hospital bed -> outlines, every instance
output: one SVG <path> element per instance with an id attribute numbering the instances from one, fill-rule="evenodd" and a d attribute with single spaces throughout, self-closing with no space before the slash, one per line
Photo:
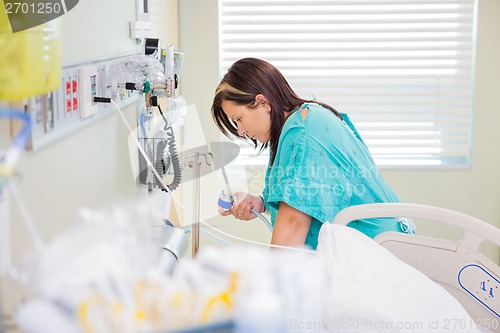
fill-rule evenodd
<path id="1" fill-rule="evenodd" d="M 469 314 L 478 324 L 491 331 L 500 332 L 500 267 L 478 250 L 483 241 L 489 241 L 500 247 L 500 229 L 476 218 L 455 211 L 426 205 L 403 203 L 384 203 L 382 204 L 370 204 L 353 206 L 343 210 L 334 218 L 333 224 L 347 225 L 351 221 L 368 218 L 383 217 L 392 217 L 420 219 L 439 222 L 463 229 L 463 238 L 458 241 L 445 240 L 421 235 L 413 235 L 394 232 L 386 232 L 374 237 L 376 241 L 404 262 L 415 268 L 446 289 L 450 294 L 454 296 Z"/>

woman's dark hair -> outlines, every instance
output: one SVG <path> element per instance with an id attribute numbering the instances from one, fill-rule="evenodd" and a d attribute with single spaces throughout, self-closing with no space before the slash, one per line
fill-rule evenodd
<path id="1" fill-rule="evenodd" d="M 255 58 L 244 58 L 239 60 L 232 65 L 224 76 L 216 90 L 211 109 L 214 121 L 223 134 L 229 137 L 229 132 L 236 137 L 245 138 L 238 135 L 237 127 L 227 117 L 223 111 L 221 105 L 223 100 L 235 102 L 238 105 L 245 105 L 251 107 L 258 107 L 255 99 L 258 94 L 262 94 L 269 102 L 271 109 L 270 117 L 271 121 L 270 138 L 269 144 L 271 157 L 270 164 L 272 165 L 274 161 L 280 135 L 286 119 L 285 112 L 292 112 L 306 102 L 313 102 L 321 105 L 331 110 L 341 119 L 341 115 L 332 107 L 326 104 L 300 98 L 292 89 L 284 77 L 278 69 L 269 63 L 263 60 Z M 263 143 L 259 152 L 267 147 L 269 143 Z M 251 139 L 256 146 L 258 141 Z"/>

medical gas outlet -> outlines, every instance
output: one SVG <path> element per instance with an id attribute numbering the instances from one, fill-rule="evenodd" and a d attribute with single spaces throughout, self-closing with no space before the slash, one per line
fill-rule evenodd
<path id="1" fill-rule="evenodd" d="M 116 81 L 108 72 L 111 67 L 129 60 L 132 55 L 100 60 L 68 66 L 62 68 L 59 88 L 46 94 L 25 99 L 22 103 L 24 108 L 33 120 L 31 140 L 29 148 L 36 150 L 58 141 L 67 136 L 113 113 L 114 109 L 104 104 L 96 103 L 95 98 L 100 97 L 112 98 L 121 108 L 139 100 L 141 93 L 116 86 Z"/>

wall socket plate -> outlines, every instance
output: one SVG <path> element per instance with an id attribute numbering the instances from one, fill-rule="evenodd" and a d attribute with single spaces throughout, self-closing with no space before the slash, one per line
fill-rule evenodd
<path id="1" fill-rule="evenodd" d="M 99 97 L 99 78 L 98 73 L 97 66 L 87 66 L 79 69 L 79 78 L 80 100 L 80 114 L 81 120 L 96 114 L 98 111 L 98 104 L 94 101 L 94 97 Z"/>

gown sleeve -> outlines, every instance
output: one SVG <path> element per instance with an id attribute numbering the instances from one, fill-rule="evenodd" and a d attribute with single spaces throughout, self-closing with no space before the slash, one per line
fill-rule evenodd
<path id="1" fill-rule="evenodd" d="M 347 131 L 342 121 L 329 117 L 326 122 L 321 115 L 316 113 L 311 119 L 307 118 L 305 122 L 300 118 L 300 114 L 292 119 L 283 130 L 274 165 L 270 169 L 268 173 L 268 191 L 267 202 L 275 211 L 281 201 L 323 223 L 330 220 L 341 210 L 349 205 L 352 190 L 352 181 L 345 175 L 344 168 L 349 162 L 339 148 L 345 146 L 343 135 L 335 135 Z M 308 117 L 314 115 L 310 111 Z"/>

